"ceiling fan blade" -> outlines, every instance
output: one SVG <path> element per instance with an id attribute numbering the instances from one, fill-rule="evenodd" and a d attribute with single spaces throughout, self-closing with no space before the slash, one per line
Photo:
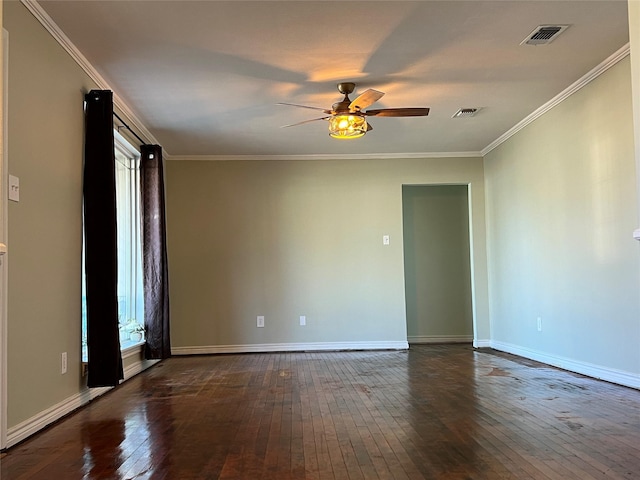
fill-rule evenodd
<path id="1" fill-rule="evenodd" d="M 387 109 L 369 110 L 362 113 L 368 116 L 393 117 L 403 117 L 422 116 L 426 116 L 429 114 L 430 108 L 391 108 Z"/>
<path id="2" fill-rule="evenodd" d="M 302 125 L 305 124 L 320 120 L 326 120 L 331 117 L 327 116 L 329 117 L 322 117 L 304 121 L 292 124 L 286 125 L 281 126 L 280 128 L 284 128 Z"/>
<path id="3" fill-rule="evenodd" d="M 324 109 L 320 107 L 309 106 L 297 104 L 280 102 L 276 105 L 281 105 L 292 106 L 296 107 L 309 109 L 321 111 L 327 114 L 331 114 L 333 112 L 330 110 Z"/>
<path id="4" fill-rule="evenodd" d="M 359 111 L 365 108 L 374 103 L 384 96 L 384 92 L 382 92 L 372 89 L 368 89 L 351 102 L 349 106 L 350 111 Z"/>

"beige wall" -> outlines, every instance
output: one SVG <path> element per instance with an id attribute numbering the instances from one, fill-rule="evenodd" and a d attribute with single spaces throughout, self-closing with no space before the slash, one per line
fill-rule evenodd
<path id="1" fill-rule="evenodd" d="M 468 185 L 441 185 L 437 186 L 403 186 L 403 207 L 404 261 L 407 332 L 410 343 L 426 343 L 445 341 L 471 341 L 473 334 L 473 327 L 470 267 Z"/>
<path id="2" fill-rule="evenodd" d="M 574 363 L 607 371 L 615 376 L 619 372 L 634 374 L 638 385 L 640 332 L 640 271 L 639 244 L 630 236 L 638 219 L 629 62 L 627 57 L 590 84 L 544 115 L 485 157 L 492 338 L 492 343 L 569 366 Z M 537 331 L 537 317 L 541 317 L 543 330 Z"/>
<path id="3" fill-rule="evenodd" d="M 57 405 L 61 411 L 69 411 L 88 399 L 85 380 L 81 375 L 81 283 L 83 138 L 84 126 L 83 95 L 96 86 L 91 80 L 21 3 L 12 1 L 3 3 L 4 25 L 9 34 L 8 122 L 8 171 L 20 179 L 20 203 L 9 202 L 8 209 L 8 344 L 8 415 L 9 441 L 15 441 L 24 429 L 41 427 L 39 415 Z M 125 358 L 125 367 L 140 368 L 139 354 Z M 68 353 L 68 373 L 61 375 L 61 352 Z"/>
<path id="4" fill-rule="evenodd" d="M 173 347 L 179 349 L 202 347 L 202 351 L 216 351 L 217 347 L 320 343 L 406 342 L 402 233 L 402 184 L 471 183 L 477 193 L 472 198 L 474 227 L 479 230 L 475 242 L 476 287 L 479 292 L 476 303 L 476 318 L 483 338 L 488 338 L 482 161 L 478 158 L 442 158 L 414 160 L 256 161 L 223 162 L 168 161 L 167 168 L 168 233 Z M 256 328 L 256 315 L 265 315 L 265 328 Z M 299 326 L 299 315 L 307 316 L 307 327 Z M 391 244 L 383 247 L 382 236 L 390 234 Z"/>
<path id="5" fill-rule="evenodd" d="M 9 202 L 9 223 L 8 234 L 9 256 L 8 314 L 8 423 L 10 427 L 78 392 L 80 387 L 80 318 L 82 161 L 83 131 L 83 93 L 94 85 L 20 2 L 4 2 L 4 22 L 9 34 L 8 171 L 20 179 L 20 203 Z M 69 370 L 66 375 L 60 375 L 60 355 L 67 351 Z"/>

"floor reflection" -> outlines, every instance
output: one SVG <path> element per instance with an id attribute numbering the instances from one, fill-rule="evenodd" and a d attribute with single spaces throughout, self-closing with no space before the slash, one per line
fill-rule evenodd
<path id="1" fill-rule="evenodd" d="M 154 441 L 144 443 L 146 444 L 144 468 L 137 468 L 138 472 L 132 471 L 131 474 L 138 475 L 142 470 L 151 474 L 157 474 L 164 479 L 179 478 L 179 474 L 174 471 L 171 452 L 174 445 L 175 418 L 174 411 L 174 399 L 167 395 L 165 389 L 159 389 L 158 385 L 167 385 L 168 379 L 163 376 L 152 380 L 144 375 L 141 379 L 141 393 L 145 400 L 141 403 L 144 407 L 144 428 L 146 437 Z M 148 396 L 149 392 L 154 392 L 153 396 Z M 135 478 L 134 475 L 127 478 Z M 151 476 L 148 478 L 156 478 Z"/>
<path id="2" fill-rule="evenodd" d="M 471 346 L 467 348 L 460 346 L 455 359 L 445 359 L 445 355 L 450 356 L 436 346 L 431 348 L 425 347 L 412 348 L 407 357 L 408 372 L 407 377 L 409 396 L 406 400 L 409 431 L 412 441 L 421 453 L 424 460 L 420 471 L 432 478 L 443 478 L 450 475 L 454 478 L 464 478 L 465 472 L 480 471 L 483 465 L 476 439 L 476 431 L 478 412 L 478 403 L 474 373 L 476 366 Z"/>
<path id="3" fill-rule="evenodd" d="M 125 423 L 122 419 L 106 419 L 83 423 L 81 429 L 81 436 L 84 447 L 83 464 L 84 478 L 122 478 L 116 475 L 118 469 L 124 460 L 127 447 L 123 445 L 126 438 Z"/>
<path id="4" fill-rule="evenodd" d="M 124 419 L 110 419 L 95 421 L 88 421 L 82 424 L 81 430 L 83 447 L 83 479 L 102 479 L 107 478 L 111 480 L 149 478 L 157 474 L 164 478 L 171 478 L 170 446 L 172 442 L 172 403 L 165 396 L 152 397 L 146 396 L 148 380 L 142 379 L 141 397 L 145 400 L 136 405 L 135 409 L 128 411 Z"/>

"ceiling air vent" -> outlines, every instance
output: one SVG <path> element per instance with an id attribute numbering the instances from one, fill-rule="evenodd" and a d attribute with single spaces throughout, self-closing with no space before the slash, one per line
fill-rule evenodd
<path id="1" fill-rule="evenodd" d="M 453 118 L 470 117 L 472 117 L 478 112 L 479 108 L 461 108 L 451 117 Z"/>
<path id="2" fill-rule="evenodd" d="M 520 43 L 522 45 L 545 45 L 550 43 L 569 27 L 569 25 L 543 25 L 538 27 Z"/>

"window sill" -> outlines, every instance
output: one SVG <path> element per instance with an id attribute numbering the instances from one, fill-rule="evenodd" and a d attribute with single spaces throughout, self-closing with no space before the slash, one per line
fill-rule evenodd
<path id="1" fill-rule="evenodd" d="M 121 350 L 121 356 L 123 360 L 130 358 L 134 358 L 134 360 L 129 362 L 129 365 L 124 367 L 124 377 L 123 381 L 127 380 L 138 373 L 152 366 L 161 360 L 147 360 L 143 359 L 144 347 L 146 343 L 144 340 L 137 342 L 128 342 Z M 84 359 L 82 365 L 82 377 L 86 377 L 88 373 L 88 362 Z"/>
<path id="2" fill-rule="evenodd" d="M 136 342 L 130 341 L 125 341 L 121 343 L 121 355 L 123 360 L 130 357 L 135 355 L 141 352 L 145 344 L 145 340 L 141 340 Z M 83 350 L 82 366 L 83 364 L 83 372 L 85 371 L 88 364 L 88 358 L 85 352 Z"/>
<path id="3" fill-rule="evenodd" d="M 140 352 L 145 344 L 145 340 L 141 340 L 137 342 L 127 341 L 121 343 L 121 354 L 123 359 L 131 356 L 136 353 Z"/>

